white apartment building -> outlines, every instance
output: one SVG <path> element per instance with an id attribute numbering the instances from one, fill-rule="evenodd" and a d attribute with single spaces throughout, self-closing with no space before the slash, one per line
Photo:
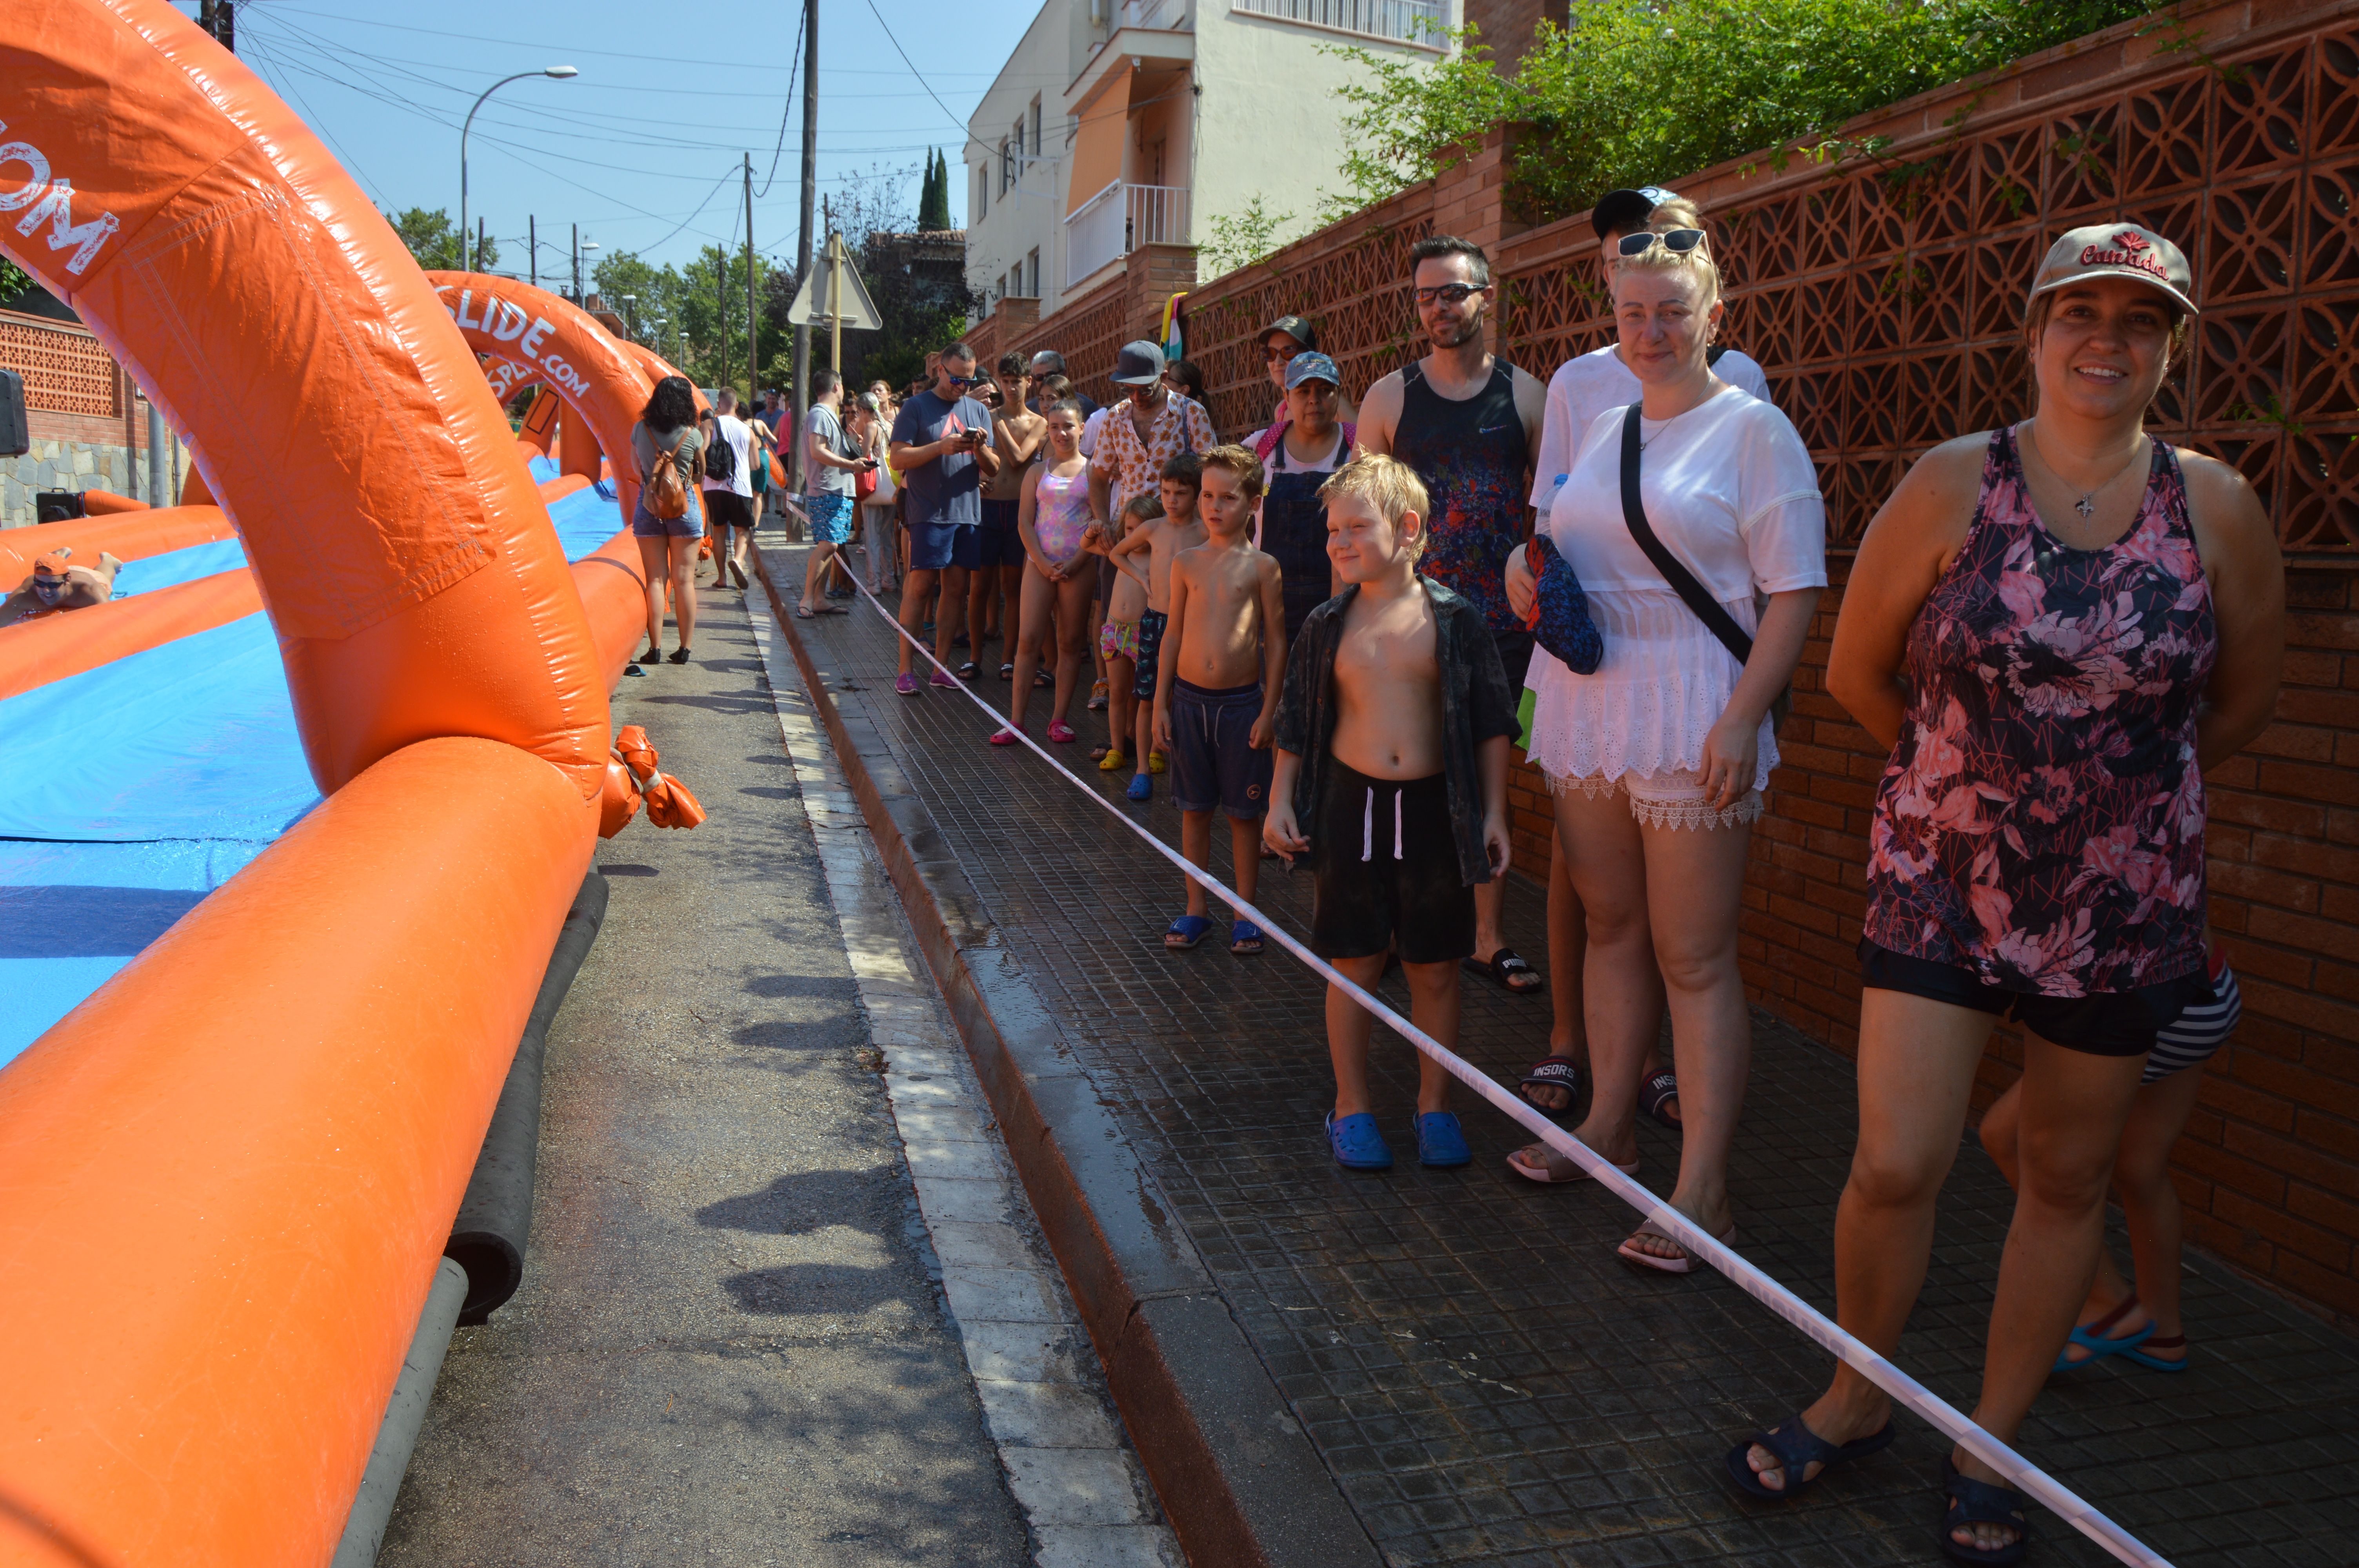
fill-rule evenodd
<path id="1" fill-rule="evenodd" d="M 1285 239 L 1310 232 L 1325 192 L 1338 189 L 1344 150 L 1335 93 L 1357 70 L 1321 47 L 1353 44 L 1386 56 L 1435 58 L 1445 29 L 1457 25 L 1463 0 L 1045 0 L 969 124 L 967 270 L 988 309 L 1007 295 L 1038 297 L 1043 318 L 1114 274 L 1132 247 L 1151 243 L 1202 243 L 1212 215 L 1239 215 L 1257 194 L 1266 213 L 1293 213 Z"/>

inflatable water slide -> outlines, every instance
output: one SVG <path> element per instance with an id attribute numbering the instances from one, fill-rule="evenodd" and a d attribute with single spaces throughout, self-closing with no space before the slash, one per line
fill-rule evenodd
<path id="1" fill-rule="evenodd" d="M 606 701 L 643 627 L 645 582 L 625 522 L 636 497 L 627 432 L 664 363 L 558 297 L 504 278 L 424 274 L 354 183 L 263 82 L 163 0 L 16 0 L 0 34 L 0 249 L 76 310 L 190 443 L 195 470 L 177 507 L 92 495 L 87 519 L 0 532 L 0 575 L 12 589 L 42 556 L 123 558 L 113 600 L 0 628 L 0 1565 L 324 1565 L 338 1556 L 430 1292 L 450 1292 L 455 1225 L 505 1136 L 529 1193 L 530 1125 L 485 1136 L 521 1092 L 519 1043 L 546 1026 L 561 935 L 594 928 L 592 846 L 628 819 L 653 761 L 626 730 L 632 768 L 618 763 Z M 519 437 L 502 400 L 543 387 Z M 470 1308 L 503 1287 L 469 1277 Z"/>

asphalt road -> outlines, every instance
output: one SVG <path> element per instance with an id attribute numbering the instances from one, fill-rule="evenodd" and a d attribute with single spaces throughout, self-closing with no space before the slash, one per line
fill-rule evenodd
<path id="1" fill-rule="evenodd" d="M 837 921 L 738 596 L 702 589 L 696 659 L 623 681 L 616 723 L 639 722 L 712 815 L 692 833 L 634 824 L 598 853 L 614 894 L 605 925 L 549 1037 L 535 1221 L 522 1292 L 484 1326 L 458 1330 L 379 1560 L 386 1568 L 698 1564 L 1016 1564 L 1031 1553 L 938 1289 Z"/>

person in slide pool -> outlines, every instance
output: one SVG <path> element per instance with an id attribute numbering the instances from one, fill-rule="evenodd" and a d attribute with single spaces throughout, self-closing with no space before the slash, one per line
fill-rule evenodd
<path id="1" fill-rule="evenodd" d="M 1277 752 L 1265 844 L 1288 860 L 1308 852 L 1315 873 L 1311 947 L 1363 989 L 1375 989 L 1391 951 L 1397 950 L 1411 993 L 1412 1021 L 1446 1048 L 1456 1046 L 1462 960 L 1475 944 L 1474 888 L 1508 868 L 1506 779 L 1515 714 L 1509 684 L 1479 610 L 1418 571 L 1429 501 L 1415 472 L 1388 457 L 1363 457 L 1325 482 L 1331 563 L 1344 588 L 1310 613 L 1288 665 L 1276 735 Z M 1347 993 L 1330 984 L 1325 1018 L 1338 1092 L 1326 1125 L 1333 1159 L 1347 1169 L 1386 1169 L 1393 1160 L 1371 1109 L 1367 1068 L 1373 1017 Z M 1450 1074 L 1420 1055 L 1416 1133 L 1421 1164 L 1462 1167 L 1472 1157 L 1457 1119 L 1447 1108 Z"/>
<path id="2" fill-rule="evenodd" d="M 124 563 L 113 555 L 102 552 L 95 566 L 73 565 L 71 546 L 38 556 L 28 577 L 0 605 L 0 626 L 39 619 L 57 612 L 103 604 L 112 598 L 114 578 Z"/>
<path id="3" fill-rule="evenodd" d="M 1215 447 L 1201 459 L 1200 514 L 1205 542 L 1177 554 L 1169 567 L 1168 653 L 1159 661 L 1153 710 L 1154 742 L 1171 758 L 1173 802 L 1181 814 L 1181 848 L 1188 860 L 1201 869 L 1211 863 L 1212 818 L 1217 809 L 1230 819 L 1234 889 L 1247 903 L 1256 896 L 1262 831 L 1272 773 L 1271 737 L 1285 662 L 1281 578 L 1276 559 L 1252 547 L 1248 534 L 1265 478 L 1258 460 L 1245 447 Z M 1205 889 L 1192 878 L 1185 880 L 1186 911 L 1164 934 L 1167 949 L 1191 949 L 1210 930 Z M 1263 935 L 1241 914 L 1232 924 L 1230 951 L 1240 956 L 1262 951 Z"/>
<path id="4" fill-rule="evenodd" d="M 1070 400 L 1051 405 L 1044 417 L 1046 458 L 1031 468 L 1017 503 L 1016 531 L 1028 561 L 1021 585 L 1008 726 L 991 737 L 994 745 L 1012 745 L 1022 727 L 1052 618 L 1057 649 L 1053 709 L 1047 735 L 1053 743 L 1069 743 L 1076 738 L 1066 719 L 1086 652 L 1090 606 L 1095 590 L 1095 561 L 1087 548 L 1093 527 L 1085 461 L 1077 449 L 1082 416 L 1078 404 Z"/>

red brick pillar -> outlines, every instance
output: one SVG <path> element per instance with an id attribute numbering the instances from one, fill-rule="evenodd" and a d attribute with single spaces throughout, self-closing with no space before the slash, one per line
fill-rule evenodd
<path id="1" fill-rule="evenodd" d="M 1141 245 L 1132 252 L 1126 261 L 1125 341 L 1141 339 L 1159 341 L 1160 311 L 1173 293 L 1193 291 L 1197 281 L 1195 246 L 1157 243 Z"/>
<path id="2" fill-rule="evenodd" d="M 1433 232 L 1469 240 L 1495 256 L 1501 243 L 1530 226 L 1509 216 L 1506 209 L 1506 187 L 1514 153 L 1524 128 L 1518 122 L 1494 125 L 1479 141 L 1468 144 L 1464 157 L 1435 177 L 1432 218 Z"/>

